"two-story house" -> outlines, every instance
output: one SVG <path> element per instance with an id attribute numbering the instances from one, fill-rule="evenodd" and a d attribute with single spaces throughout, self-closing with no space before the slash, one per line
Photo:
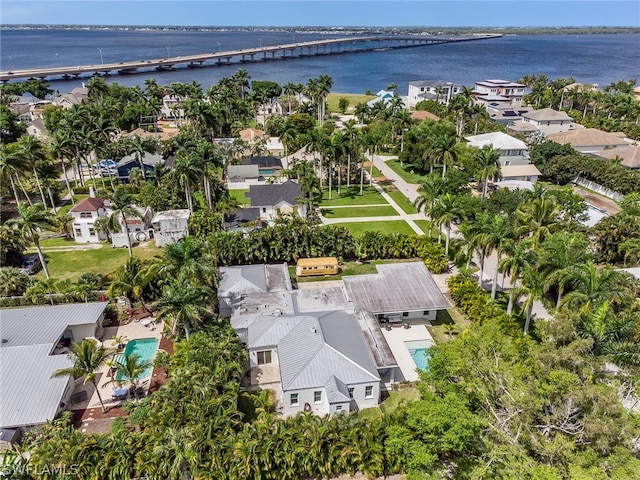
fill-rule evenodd
<path id="1" fill-rule="evenodd" d="M 461 91 L 463 86 L 441 80 L 433 81 L 414 81 L 409 83 L 408 90 L 408 94 L 407 98 L 409 106 L 413 107 L 422 100 L 433 100 L 445 105 L 448 104 L 452 97 Z"/>
<path id="2" fill-rule="evenodd" d="M 563 111 L 559 111 L 549 108 L 542 109 L 525 112 L 520 115 L 520 119 L 509 124 L 507 130 L 514 133 L 527 134 L 538 131 L 542 132 L 546 135 L 554 133 L 563 132 L 570 130 L 572 125 L 572 120 L 567 113 Z"/>
<path id="3" fill-rule="evenodd" d="M 485 146 L 492 146 L 494 150 L 499 152 L 499 159 L 501 166 L 501 175 L 503 180 L 511 180 L 526 181 L 535 183 L 541 174 L 535 165 L 529 163 L 528 149 L 527 145 L 522 141 L 499 131 L 490 133 L 466 137 L 467 145 L 473 147 L 482 148 Z"/>
<path id="4" fill-rule="evenodd" d="M 104 198 L 89 197 L 82 200 L 71 209 L 69 213 L 73 218 L 73 230 L 74 238 L 77 243 L 96 243 L 106 239 L 105 233 L 95 228 L 95 222 L 98 218 L 111 216 L 112 211 L 108 200 Z"/>

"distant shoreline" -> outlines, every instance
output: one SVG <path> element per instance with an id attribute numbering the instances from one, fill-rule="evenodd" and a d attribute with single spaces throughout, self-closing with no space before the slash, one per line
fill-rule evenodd
<path id="1" fill-rule="evenodd" d="M 435 26 L 415 27 L 360 27 L 356 26 L 334 27 L 325 27 L 321 26 L 311 27 L 289 27 L 267 26 L 260 27 L 240 26 L 159 26 L 131 25 L 66 25 L 62 24 L 50 25 L 41 25 L 22 24 L 8 25 L 4 24 L 2 30 L 61 30 L 106 31 L 159 31 L 230 32 L 288 32 L 326 34 L 389 34 L 397 33 L 421 35 L 453 35 L 487 33 L 509 35 L 534 35 L 597 34 L 640 34 L 640 28 L 636 27 L 494 27 L 439 27 Z"/>

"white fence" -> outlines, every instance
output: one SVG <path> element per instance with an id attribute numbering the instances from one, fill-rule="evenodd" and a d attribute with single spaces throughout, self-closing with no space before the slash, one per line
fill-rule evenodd
<path id="1" fill-rule="evenodd" d="M 606 197 L 614 200 L 619 201 L 623 199 L 623 195 L 622 195 L 599 184 L 585 179 L 581 177 L 577 177 L 574 181 L 575 184 L 582 186 L 591 190 Z"/>

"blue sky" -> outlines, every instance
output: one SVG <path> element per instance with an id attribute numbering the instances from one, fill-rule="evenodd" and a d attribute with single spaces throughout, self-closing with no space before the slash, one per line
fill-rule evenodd
<path id="1" fill-rule="evenodd" d="M 21 24 L 141 25 L 212 26 L 474 26 L 623 26 L 640 27 L 640 0 L 492 0 L 452 0 L 376 1 L 366 0 L 344 1 L 331 0 L 249 1 L 213 1 L 137 0 L 124 2 L 101 0 L 56 1 L 48 0 L 0 0 L 0 17 L 2 25 Z"/>

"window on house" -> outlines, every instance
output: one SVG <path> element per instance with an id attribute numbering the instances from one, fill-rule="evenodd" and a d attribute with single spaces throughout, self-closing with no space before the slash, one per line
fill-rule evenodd
<path id="1" fill-rule="evenodd" d="M 76 236 L 81 236 L 82 234 L 81 229 L 77 228 L 76 227 L 75 232 Z"/>
<path id="2" fill-rule="evenodd" d="M 423 315 L 426 316 L 430 314 L 430 311 L 426 310 L 424 312 L 423 310 Z"/>
<path id="3" fill-rule="evenodd" d="M 80 212 L 80 218 L 92 218 L 92 213 L 90 212 Z"/>
<path id="4" fill-rule="evenodd" d="M 373 386 L 366 386 L 365 389 L 365 399 L 369 399 L 373 398 Z"/>
<path id="5" fill-rule="evenodd" d="M 402 315 L 404 317 L 408 317 L 409 313 L 407 312 L 403 312 Z"/>
<path id="6" fill-rule="evenodd" d="M 317 404 L 322 402 L 322 391 L 314 391 L 314 403 L 316 403 Z"/>
<path id="7" fill-rule="evenodd" d="M 266 208 L 263 208 L 262 211 L 264 213 L 266 213 Z"/>
<path id="8" fill-rule="evenodd" d="M 90 228 L 89 231 L 89 235 L 91 236 L 95 236 L 96 233 L 94 228 Z"/>
<path id="9" fill-rule="evenodd" d="M 290 394 L 290 406 L 299 406 L 299 398 L 298 393 L 294 393 Z"/>
<path id="10" fill-rule="evenodd" d="M 269 364 L 272 362 L 271 351 L 269 350 L 267 351 L 261 351 L 257 352 L 257 361 L 258 365 Z"/>
<path id="11" fill-rule="evenodd" d="M 354 396 L 354 387 L 352 387 L 348 388 L 348 390 L 349 398 L 353 398 Z"/>
<path id="12" fill-rule="evenodd" d="M 343 409 L 342 405 L 337 405 L 336 407 L 336 411 L 341 411 Z"/>

